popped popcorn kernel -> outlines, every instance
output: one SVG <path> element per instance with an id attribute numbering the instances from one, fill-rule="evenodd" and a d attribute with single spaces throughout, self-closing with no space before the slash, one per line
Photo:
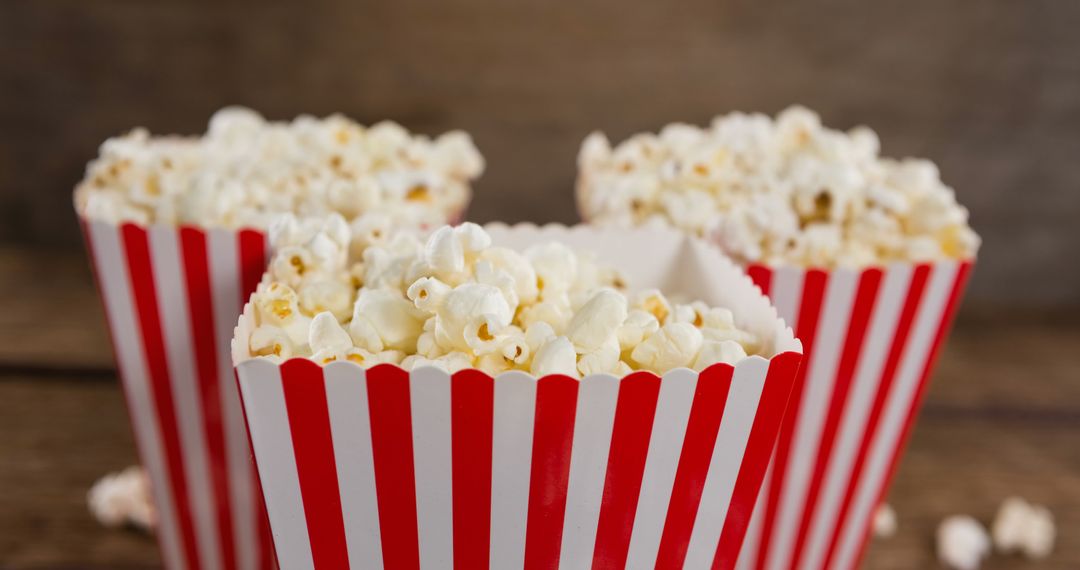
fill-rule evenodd
<path id="1" fill-rule="evenodd" d="M 1002 503 L 994 519 L 992 527 L 992 538 L 996 550 L 1005 553 L 1019 552 L 1029 559 L 1042 559 L 1047 557 L 1053 549 L 1056 536 L 1056 529 L 1053 516 L 1045 507 L 1034 505 L 1019 497 L 1010 497 Z"/>
<path id="2" fill-rule="evenodd" d="M 947 518 L 940 523 L 936 532 L 937 550 L 938 559 L 947 567 L 959 570 L 976 570 L 980 566 L 983 559 L 989 554 L 990 546 L 990 539 L 985 529 L 978 521 L 967 515 L 955 515 Z"/>
<path id="3" fill-rule="evenodd" d="M 151 495 L 149 478 L 143 468 L 136 465 L 127 468 L 120 472 L 108 474 L 96 482 L 87 494 L 87 502 L 92 515 L 105 527 L 117 527 L 125 525 L 131 525 L 144 531 L 152 531 L 157 525 L 157 512 Z"/>
<path id="4" fill-rule="evenodd" d="M 981 242 L 968 223 L 968 211 L 957 203 L 954 191 L 942 182 L 938 168 L 930 161 L 913 159 L 895 160 L 881 157 L 878 136 L 867 127 L 857 127 L 845 133 L 824 127 L 816 112 L 795 105 L 774 118 L 736 113 L 716 117 L 707 129 L 675 122 L 662 128 L 658 135 L 638 134 L 612 147 L 602 133 L 592 133 L 583 141 L 578 157 L 577 198 L 582 215 L 592 224 L 617 227 L 665 225 L 713 240 L 740 263 L 813 267 L 863 267 L 899 261 L 910 262 L 973 258 Z"/>
<path id="5" fill-rule="evenodd" d="M 248 355 L 278 362 L 291 357 L 305 357 L 321 364 L 346 360 L 367 368 L 388 361 L 408 369 L 428 365 L 452 372 L 471 367 L 493 375 L 514 369 L 537 375 L 562 374 L 577 378 L 598 374 L 624 375 L 639 369 L 662 374 L 677 366 L 700 370 L 719 361 L 733 364 L 757 351 L 758 338 L 738 327 L 730 310 L 697 302 L 674 305 L 656 289 L 627 295 L 621 289 L 629 286 L 617 272 L 597 262 L 589 252 L 577 252 L 560 243 L 537 244 L 521 253 L 493 244 L 486 230 L 474 224 L 438 228 L 422 243 L 411 237 L 385 235 L 357 249 L 353 230 L 367 231 L 364 226 L 337 221 L 316 226 L 307 220 L 293 219 L 275 224 L 274 239 L 288 245 L 277 250 L 265 279 L 252 297 L 258 323 L 247 339 Z M 305 270 L 293 271 L 299 259 Z"/>
<path id="6" fill-rule="evenodd" d="M 422 227 L 442 224 L 460 215 L 470 199 L 470 185 L 484 170 L 484 160 L 466 133 L 454 130 L 434 139 L 412 134 L 396 123 L 382 122 L 368 129 L 339 114 L 320 119 L 302 115 L 289 122 L 268 121 L 253 110 L 227 106 L 211 116 L 204 136 L 152 136 L 143 128 L 105 141 L 76 190 L 76 207 L 88 218 L 116 223 L 129 221 L 141 224 L 191 224 L 208 227 L 269 229 L 275 217 L 286 212 L 321 218 L 335 212 L 350 220 L 377 211 L 394 223 Z"/>

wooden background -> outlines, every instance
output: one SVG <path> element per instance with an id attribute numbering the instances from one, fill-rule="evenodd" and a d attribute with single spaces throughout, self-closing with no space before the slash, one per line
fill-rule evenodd
<path id="1" fill-rule="evenodd" d="M 211 112 L 226 104 L 247 104 L 276 119 L 341 111 L 368 123 L 390 117 L 424 133 L 460 127 L 471 131 L 490 162 L 469 215 L 477 221 L 575 221 L 571 194 L 576 148 L 585 134 L 598 127 L 618 138 L 677 119 L 703 123 L 716 113 L 737 109 L 773 113 L 796 101 L 818 109 L 829 124 L 844 128 L 865 122 L 879 130 L 887 154 L 933 157 L 969 209 L 986 242 L 968 302 L 1049 307 L 1080 304 L 1080 265 L 1071 262 L 1080 236 L 1076 166 L 1080 152 L 1080 2 L 1044 0 L 805 2 L 785 6 L 770 2 L 603 0 L 548 2 L 521 0 L 399 0 L 376 3 L 349 0 L 296 3 L 105 0 L 3 0 L 0 4 L 0 242 L 75 251 L 79 241 L 69 193 L 102 139 L 142 124 L 157 132 L 201 133 Z"/>

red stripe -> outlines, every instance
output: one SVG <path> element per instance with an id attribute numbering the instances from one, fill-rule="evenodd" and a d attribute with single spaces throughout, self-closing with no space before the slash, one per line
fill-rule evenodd
<path id="1" fill-rule="evenodd" d="M 811 519 L 816 507 L 825 470 L 830 461 L 837 430 L 848 400 L 851 383 L 863 345 L 864 338 L 882 277 L 882 269 L 867 269 L 861 273 L 840 360 L 833 385 L 832 395 L 819 444 L 802 514 L 800 524 L 796 538 L 791 566 L 798 567 L 800 562 Z"/>
<path id="2" fill-rule="evenodd" d="M 565 510 L 579 380 L 564 376 L 550 375 L 537 381 L 537 389 L 529 498 L 528 505 L 524 567 L 528 570 L 546 570 L 558 567 Z"/>
<path id="3" fill-rule="evenodd" d="M 760 265 L 751 265 L 745 270 L 752 280 L 761 290 L 764 295 L 768 296 L 770 292 L 773 270 L 767 267 Z"/>
<path id="4" fill-rule="evenodd" d="M 312 556 L 315 568 L 341 569 L 349 568 L 333 443 L 322 368 L 311 360 L 298 358 L 286 361 L 280 368 L 285 401 Z"/>
<path id="5" fill-rule="evenodd" d="M 935 335 L 931 351 L 922 371 L 916 395 L 906 417 L 899 444 L 894 451 L 886 477 L 881 486 L 876 504 L 882 504 L 896 472 L 900 458 L 905 450 L 918 412 L 921 408 L 928 382 L 953 321 L 972 268 L 972 262 L 962 262 L 959 266 L 945 309 Z M 866 525 L 858 556 L 853 560 L 860 561 L 869 537 L 870 525 Z"/>
<path id="6" fill-rule="evenodd" d="M 733 568 L 738 558 L 743 540 L 752 517 L 753 511 L 788 402 L 794 380 L 802 360 L 801 353 L 786 352 L 773 357 L 770 361 L 761 397 L 734 488 L 712 567 L 716 569 Z"/>
<path id="7" fill-rule="evenodd" d="M 144 229 L 129 223 L 121 227 L 132 293 L 134 297 L 148 373 L 161 434 L 185 557 L 189 568 L 197 569 L 201 566 L 190 507 L 188 500 L 188 490 L 183 464 L 183 456 L 179 440 L 179 433 L 158 308 L 147 233 Z"/>
<path id="8" fill-rule="evenodd" d="M 846 487 L 839 511 L 838 523 L 833 531 L 823 566 L 828 568 L 831 564 L 840 535 L 840 530 L 844 528 L 848 513 L 871 443 L 875 437 L 882 411 L 890 393 L 899 361 L 907 341 L 917 308 L 923 295 L 930 267 L 924 264 L 916 266 L 900 316 L 887 359 L 884 366 L 878 388 Z"/>
<path id="9" fill-rule="evenodd" d="M 654 373 L 640 372 L 629 375 L 621 381 L 615 414 L 604 489 L 598 523 L 593 561 L 593 568 L 621 568 L 625 566 L 648 450 L 661 381 Z"/>
<path id="10" fill-rule="evenodd" d="M 453 551 L 455 568 L 485 568 L 489 567 L 491 508 L 491 487 L 494 381 L 490 376 L 475 370 L 464 370 L 453 375 L 451 385 L 451 427 L 452 447 Z"/>
<path id="11" fill-rule="evenodd" d="M 711 366 L 701 373 L 697 384 L 666 516 L 655 568 L 671 569 L 682 568 L 721 421 L 725 409 L 734 368 L 729 365 Z"/>
<path id="12" fill-rule="evenodd" d="M 265 234 L 249 229 L 239 231 L 238 243 L 240 266 L 241 306 L 247 303 L 249 297 L 255 290 L 261 280 L 267 264 L 266 256 L 267 252 L 266 238 Z"/>
<path id="13" fill-rule="evenodd" d="M 207 451 L 210 457 L 209 465 L 222 552 L 223 568 L 230 569 L 237 567 L 231 512 L 220 384 L 218 374 L 218 360 L 211 287 L 208 263 L 206 237 L 202 231 L 188 227 L 183 227 L 179 230 L 191 325 L 192 344 L 194 348 Z"/>
<path id="14" fill-rule="evenodd" d="M 787 409 L 783 419 L 777 443 L 772 476 L 763 515 L 761 540 L 758 546 L 757 560 L 759 569 L 766 565 L 777 511 L 782 493 L 794 431 L 801 408 L 805 378 L 813 357 L 813 350 L 828 274 L 821 270 L 813 269 L 805 272 L 801 299 L 797 315 L 797 337 L 802 341 L 804 358 L 795 380 Z"/>
<path id="15" fill-rule="evenodd" d="M 409 376 L 406 371 L 391 365 L 379 365 L 367 370 L 367 381 L 372 439 L 372 448 L 384 568 L 406 570 L 419 568 L 418 535 L 413 454 Z"/>

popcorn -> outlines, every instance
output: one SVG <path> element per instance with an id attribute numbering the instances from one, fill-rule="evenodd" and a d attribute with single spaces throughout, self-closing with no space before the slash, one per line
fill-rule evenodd
<path id="1" fill-rule="evenodd" d="M 955 515 L 945 519 L 939 526 L 936 533 L 938 558 L 945 566 L 959 570 L 976 570 L 980 565 L 983 558 L 989 553 L 990 545 L 990 540 L 983 526 L 970 516 L 962 515 Z"/>
<path id="2" fill-rule="evenodd" d="M 499 342 L 499 349 L 502 356 L 510 363 L 514 365 L 522 365 L 530 361 L 532 349 L 524 333 L 520 328 L 512 326 L 503 333 Z"/>
<path id="3" fill-rule="evenodd" d="M 651 313 L 641 309 L 635 309 L 628 312 L 627 316 L 616 332 L 620 345 L 622 351 L 630 350 L 644 339 L 658 330 L 660 325 L 656 317 Z"/>
<path id="4" fill-rule="evenodd" d="M 693 370 L 700 371 L 715 363 L 726 363 L 734 365 L 740 360 L 748 356 L 746 350 L 737 342 L 730 340 L 719 341 L 709 340 L 702 341 L 700 351 L 694 361 Z"/>
<path id="5" fill-rule="evenodd" d="M 308 327 L 310 323 L 310 318 L 300 314 L 298 296 L 292 288 L 278 282 L 274 282 L 266 286 L 264 292 L 257 297 L 255 306 L 261 322 L 281 328 L 294 345 L 302 345 L 306 343 Z"/>
<path id="6" fill-rule="evenodd" d="M 972 258 L 981 242 L 968 225 L 968 212 L 956 202 L 954 191 L 942 183 L 937 168 L 930 161 L 909 159 L 900 161 L 879 157 L 880 143 L 874 131 L 862 126 L 845 133 L 823 127 L 817 114 L 802 107 L 791 107 L 774 118 L 736 113 L 715 118 L 708 129 L 677 123 L 664 127 L 658 135 L 638 134 L 612 148 L 602 133 L 589 134 L 579 152 L 578 202 L 582 213 L 593 224 L 612 226 L 668 225 L 713 240 L 741 263 L 786 264 L 808 267 L 861 267 L 892 262 Z"/>
<path id="7" fill-rule="evenodd" d="M 587 353 L 599 350 L 603 346 L 607 345 L 614 339 L 616 359 L 619 352 L 616 333 L 627 317 L 627 300 L 621 293 L 608 289 L 600 289 L 574 315 L 567 328 L 566 335 L 579 353 Z"/>
<path id="8" fill-rule="evenodd" d="M 371 354 L 358 353 L 359 349 L 354 348 L 352 339 L 349 335 L 340 325 L 336 317 L 331 312 L 322 312 L 315 316 L 310 326 L 308 344 L 312 353 L 312 359 L 323 364 L 340 359 L 356 360 L 361 362 Z M 358 352 L 357 356 L 350 358 L 352 352 Z"/>
<path id="9" fill-rule="evenodd" d="M 883 503 L 876 508 L 873 517 L 872 526 L 874 535 L 878 537 L 887 538 L 892 536 L 896 533 L 898 525 L 896 513 L 890 505 Z"/>
<path id="10" fill-rule="evenodd" d="M 465 253 L 461 241 L 451 226 L 444 226 L 435 232 L 428 241 L 424 253 L 424 261 L 427 268 L 436 276 L 446 281 L 459 282 L 465 269 Z"/>
<path id="11" fill-rule="evenodd" d="M 649 313 L 659 322 L 664 322 L 671 313 L 671 305 L 661 292 L 654 289 L 642 291 L 631 298 L 631 307 L 641 309 Z"/>
<path id="12" fill-rule="evenodd" d="M 120 472 L 108 474 L 96 482 L 87 494 L 88 507 L 96 520 L 106 527 L 118 527 L 124 525 L 131 525 L 148 532 L 156 527 L 156 512 L 150 492 L 149 480 L 144 470 L 138 466 L 131 466 Z"/>
<path id="13" fill-rule="evenodd" d="M 274 326 L 262 325 L 253 330 L 249 340 L 249 349 L 255 356 L 271 356 L 286 359 L 290 358 L 294 353 L 292 341 L 287 332 Z"/>
<path id="14" fill-rule="evenodd" d="M 673 323 L 665 325 L 633 349 L 631 355 L 632 360 L 640 366 L 645 369 L 660 373 L 674 368 L 690 366 L 695 360 L 703 344 L 703 335 L 699 329 L 688 323 Z"/>
<path id="15" fill-rule="evenodd" d="M 367 367 L 390 361 L 408 370 L 428 365 L 450 372 L 473 367 L 494 376 L 508 370 L 526 371 L 536 375 L 562 374 L 577 378 L 595 374 L 624 375 L 639 369 L 661 374 L 679 366 L 701 370 L 717 362 L 734 363 L 756 351 L 759 341 L 754 335 L 738 328 L 731 311 L 695 302 L 674 305 L 656 289 L 628 296 L 619 290 L 626 285 L 616 271 L 597 263 L 588 253 L 573 251 L 559 243 L 539 244 L 521 253 L 492 245 L 489 234 L 476 224 L 437 228 L 423 244 L 406 235 L 355 238 L 345 221 L 317 222 L 298 218 L 274 224 L 273 239 L 282 242 L 270 264 L 270 270 L 253 296 L 255 326 L 246 342 L 249 356 L 277 361 L 300 356 L 322 364 L 345 359 Z"/>
<path id="16" fill-rule="evenodd" d="M 557 336 L 552 326 L 548 323 L 544 321 L 537 321 L 530 324 L 525 332 L 525 340 L 531 352 L 536 353 L 542 345 L 553 339 Z"/>
<path id="17" fill-rule="evenodd" d="M 539 293 L 537 275 L 531 263 L 522 255 L 512 250 L 502 247 L 489 247 L 482 252 L 481 259 L 491 264 L 492 267 L 506 273 L 514 284 L 513 290 L 519 303 L 531 304 L 535 302 Z"/>
<path id="18" fill-rule="evenodd" d="M 554 242 L 530 247 L 524 253 L 532 264 L 537 277 L 537 286 L 540 300 L 558 299 L 559 295 L 567 293 L 576 279 L 578 262 L 576 254 L 569 248 L 562 244 Z"/>
<path id="19" fill-rule="evenodd" d="M 466 133 L 454 130 L 435 139 L 411 134 L 398 124 L 384 121 L 368 129 L 338 114 L 322 119 L 302 115 L 290 122 L 269 122 L 250 109 L 227 107 L 214 114 L 203 137 L 153 137 L 143 128 L 103 142 L 98 157 L 88 164 L 85 176 L 76 189 L 76 206 L 88 218 L 116 223 L 129 221 L 141 224 L 194 224 L 202 226 L 268 228 L 278 214 L 290 212 L 306 217 L 324 217 L 333 212 L 351 220 L 376 211 L 387 215 L 392 223 L 418 227 L 439 225 L 460 215 L 469 200 L 469 184 L 484 171 L 484 161 Z"/>
<path id="20" fill-rule="evenodd" d="M 571 342 L 564 335 L 550 340 L 541 346 L 532 361 L 530 372 L 538 378 L 548 375 L 557 374 L 565 375 L 577 378 L 577 355 Z"/>
<path id="21" fill-rule="evenodd" d="M 615 370 L 617 365 L 620 361 L 620 356 L 621 352 L 618 340 L 614 335 L 607 337 L 606 341 L 594 350 L 588 351 L 580 355 L 578 359 L 577 369 L 584 377 L 593 374 L 610 373 Z"/>
<path id="22" fill-rule="evenodd" d="M 993 542 L 997 550 L 1004 553 L 1020 552 L 1029 559 L 1042 559 L 1047 557 L 1053 549 L 1056 535 L 1055 523 L 1052 515 L 1045 507 L 1033 505 L 1019 497 L 1010 497 L 1003 502 L 998 511 L 993 522 L 992 531 Z"/>
<path id="23" fill-rule="evenodd" d="M 510 324 L 512 316 L 509 306 L 500 291 L 492 286 L 475 283 L 465 283 L 451 290 L 436 311 L 435 333 L 436 341 L 445 346 L 466 350 L 477 344 L 493 340 L 495 335 L 504 327 Z"/>
<path id="24" fill-rule="evenodd" d="M 416 342 L 422 330 L 424 315 L 399 293 L 390 290 L 365 288 L 361 290 L 354 306 L 352 320 L 349 325 L 349 334 L 359 347 L 375 352 L 387 349 L 415 352 Z"/>

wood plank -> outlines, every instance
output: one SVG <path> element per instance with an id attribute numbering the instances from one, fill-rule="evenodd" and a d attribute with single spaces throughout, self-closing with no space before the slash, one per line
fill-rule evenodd
<path id="1" fill-rule="evenodd" d="M 86 504 L 86 493 L 95 480 L 108 472 L 119 470 L 137 461 L 122 395 L 116 382 L 58 378 L 2 377 L 0 383 L 0 467 L 0 546 L 0 566 L 7 568 L 153 568 L 161 565 L 154 539 L 137 531 L 111 530 L 101 527 L 89 514 Z"/>
<path id="2" fill-rule="evenodd" d="M 0 366 L 30 371 L 77 370 L 100 374 L 113 368 L 113 358 L 101 302 L 98 297 L 86 255 L 80 252 L 0 248 L 0 298 L 4 299 L 4 310 L 0 312 Z"/>
<path id="3" fill-rule="evenodd" d="M 872 541 L 863 567 L 878 570 L 905 570 L 937 567 L 933 548 L 936 526 L 948 515 L 969 514 L 989 526 L 1000 503 L 1007 497 L 1016 495 L 1047 506 L 1054 514 L 1059 534 L 1051 558 L 1035 563 L 1016 556 L 993 555 L 983 566 L 984 570 L 1020 568 L 1069 569 L 1080 567 L 1080 445 L 1080 415 L 1074 410 L 1068 414 L 1029 409 L 1019 413 L 972 413 L 960 414 L 944 413 L 931 404 L 921 419 L 888 500 L 897 512 L 899 523 L 897 536 Z"/>

